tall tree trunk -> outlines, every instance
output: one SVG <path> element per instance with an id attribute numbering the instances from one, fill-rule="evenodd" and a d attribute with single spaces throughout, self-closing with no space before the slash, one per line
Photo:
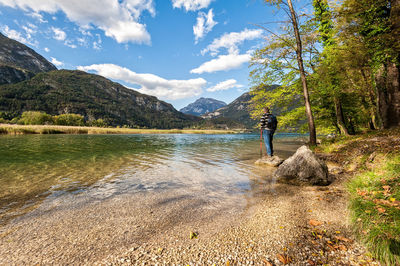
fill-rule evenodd
<path id="1" fill-rule="evenodd" d="M 315 146 L 316 144 L 316 131 L 312 112 L 309 97 L 309 93 L 303 61 L 302 54 L 302 42 L 300 36 L 298 25 L 297 16 L 293 7 L 291 0 L 287 0 L 290 11 L 292 23 L 296 39 L 296 44 L 297 48 L 296 49 L 297 61 L 299 66 L 301 82 L 302 82 L 304 96 L 306 113 L 307 117 L 310 136 L 310 145 Z"/>
<path id="2" fill-rule="evenodd" d="M 391 41 L 393 42 L 392 47 L 394 52 L 392 60 L 388 59 L 381 67 L 376 74 L 375 80 L 377 92 L 377 102 L 378 110 L 382 123 L 382 127 L 385 128 L 400 126 L 400 52 L 400 48 L 397 37 L 400 33 L 400 0 L 390 0 L 391 7 L 390 11 L 391 35 L 394 39 Z"/>
<path id="3" fill-rule="evenodd" d="M 339 97 L 338 96 L 334 96 L 335 109 L 337 124 L 340 130 L 340 132 L 341 134 L 350 135 L 345 123 L 342 107 L 342 105 Z"/>

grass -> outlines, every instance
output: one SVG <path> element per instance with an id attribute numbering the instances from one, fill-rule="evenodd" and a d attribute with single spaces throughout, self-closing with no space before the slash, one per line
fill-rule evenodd
<path id="1" fill-rule="evenodd" d="M 166 130 L 162 129 L 142 129 L 120 128 L 110 128 L 90 127 L 68 126 L 42 125 L 22 125 L 4 124 L 0 124 L 0 134 L 232 134 L 237 133 L 240 131 L 232 130 L 207 130 L 185 129 L 170 129 Z"/>
<path id="2" fill-rule="evenodd" d="M 361 135 L 343 137 L 339 137 L 334 140 L 325 140 L 322 145 L 317 147 L 316 151 L 331 154 L 331 160 L 342 165 L 352 176 L 347 182 L 346 186 L 350 196 L 349 201 L 349 207 L 353 227 L 357 237 L 364 243 L 374 257 L 378 259 L 384 265 L 400 265 L 400 128 L 395 129 L 369 132 Z"/>
<path id="3" fill-rule="evenodd" d="M 400 265 L 400 155 L 395 155 L 388 158 L 383 162 L 381 166 L 371 171 L 366 171 L 359 174 L 349 181 L 347 186 L 350 193 L 350 208 L 352 215 L 352 221 L 358 237 L 363 241 L 375 257 L 387 265 Z"/>

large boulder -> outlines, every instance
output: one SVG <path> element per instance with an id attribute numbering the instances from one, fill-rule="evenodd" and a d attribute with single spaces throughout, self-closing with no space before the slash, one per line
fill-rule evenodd
<path id="1" fill-rule="evenodd" d="M 296 184 L 327 185 L 328 185 L 333 181 L 333 177 L 329 175 L 327 165 L 321 160 L 306 146 L 302 146 L 297 150 L 295 154 L 283 162 L 279 167 L 275 173 L 275 175 L 279 181 L 281 181 Z"/>

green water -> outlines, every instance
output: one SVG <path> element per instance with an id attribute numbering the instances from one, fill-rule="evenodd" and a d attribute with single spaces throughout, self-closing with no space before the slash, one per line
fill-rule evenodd
<path id="1" fill-rule="evenodd" d="M 78 194 L 94 188 L 103 188 L 95 195 L 99 199 L 119 194 L 174 189 L 199 189 L 206 194 L 210 192 L 239 193 L 244 193 L 252 189 L 252 180 L 266 173 L 254 166 L 254 161 L 259 155 L 259 143 L 258 136 L 249 134 L 231 135 L 175 135 L 44 135 L 0 136 L 0 224 L 6 223 L 37 208 L 46 199 L 68 194 Z M 302 143 L 278 135 L 275 141 L 276 154 L 286 158 Z M 113 184 L 112 189 L 107 189 L 107 184 Z"/>

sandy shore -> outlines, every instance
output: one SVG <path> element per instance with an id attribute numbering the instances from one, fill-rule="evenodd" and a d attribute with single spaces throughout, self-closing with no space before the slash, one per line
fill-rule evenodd
<path id="1" fill-rule="evenodd" d="M 0 229 L 0 264 L 20 265 L 25 264 L 116 264 L 213 265 L 243 264 L 262 265 L 289 263 L 295 265 L 332 264 L 330 265 L 368 264 L 374 262 L 364 255 L 364 251 L 351 237 L 346 210 L 346 196 L 343 189 L 343 180 L 339 178 L 330 187 L 297 187 L 281 184 L 276 184 L 269 179 L 254 180 L 251 193 L 240 196 L 227 194 L 222 198 L 217 195 L 201 195 L 202 191 L 184 191 L 180 189 L 131 194 L 112 195 L 96 199 L 97 189 L 77 195 L 70 194 L 47 200 L 37 209 L 29 214 L 20 217 Z M 198 233 L 198 239 L 189 239 L 190 232 Z"/>

